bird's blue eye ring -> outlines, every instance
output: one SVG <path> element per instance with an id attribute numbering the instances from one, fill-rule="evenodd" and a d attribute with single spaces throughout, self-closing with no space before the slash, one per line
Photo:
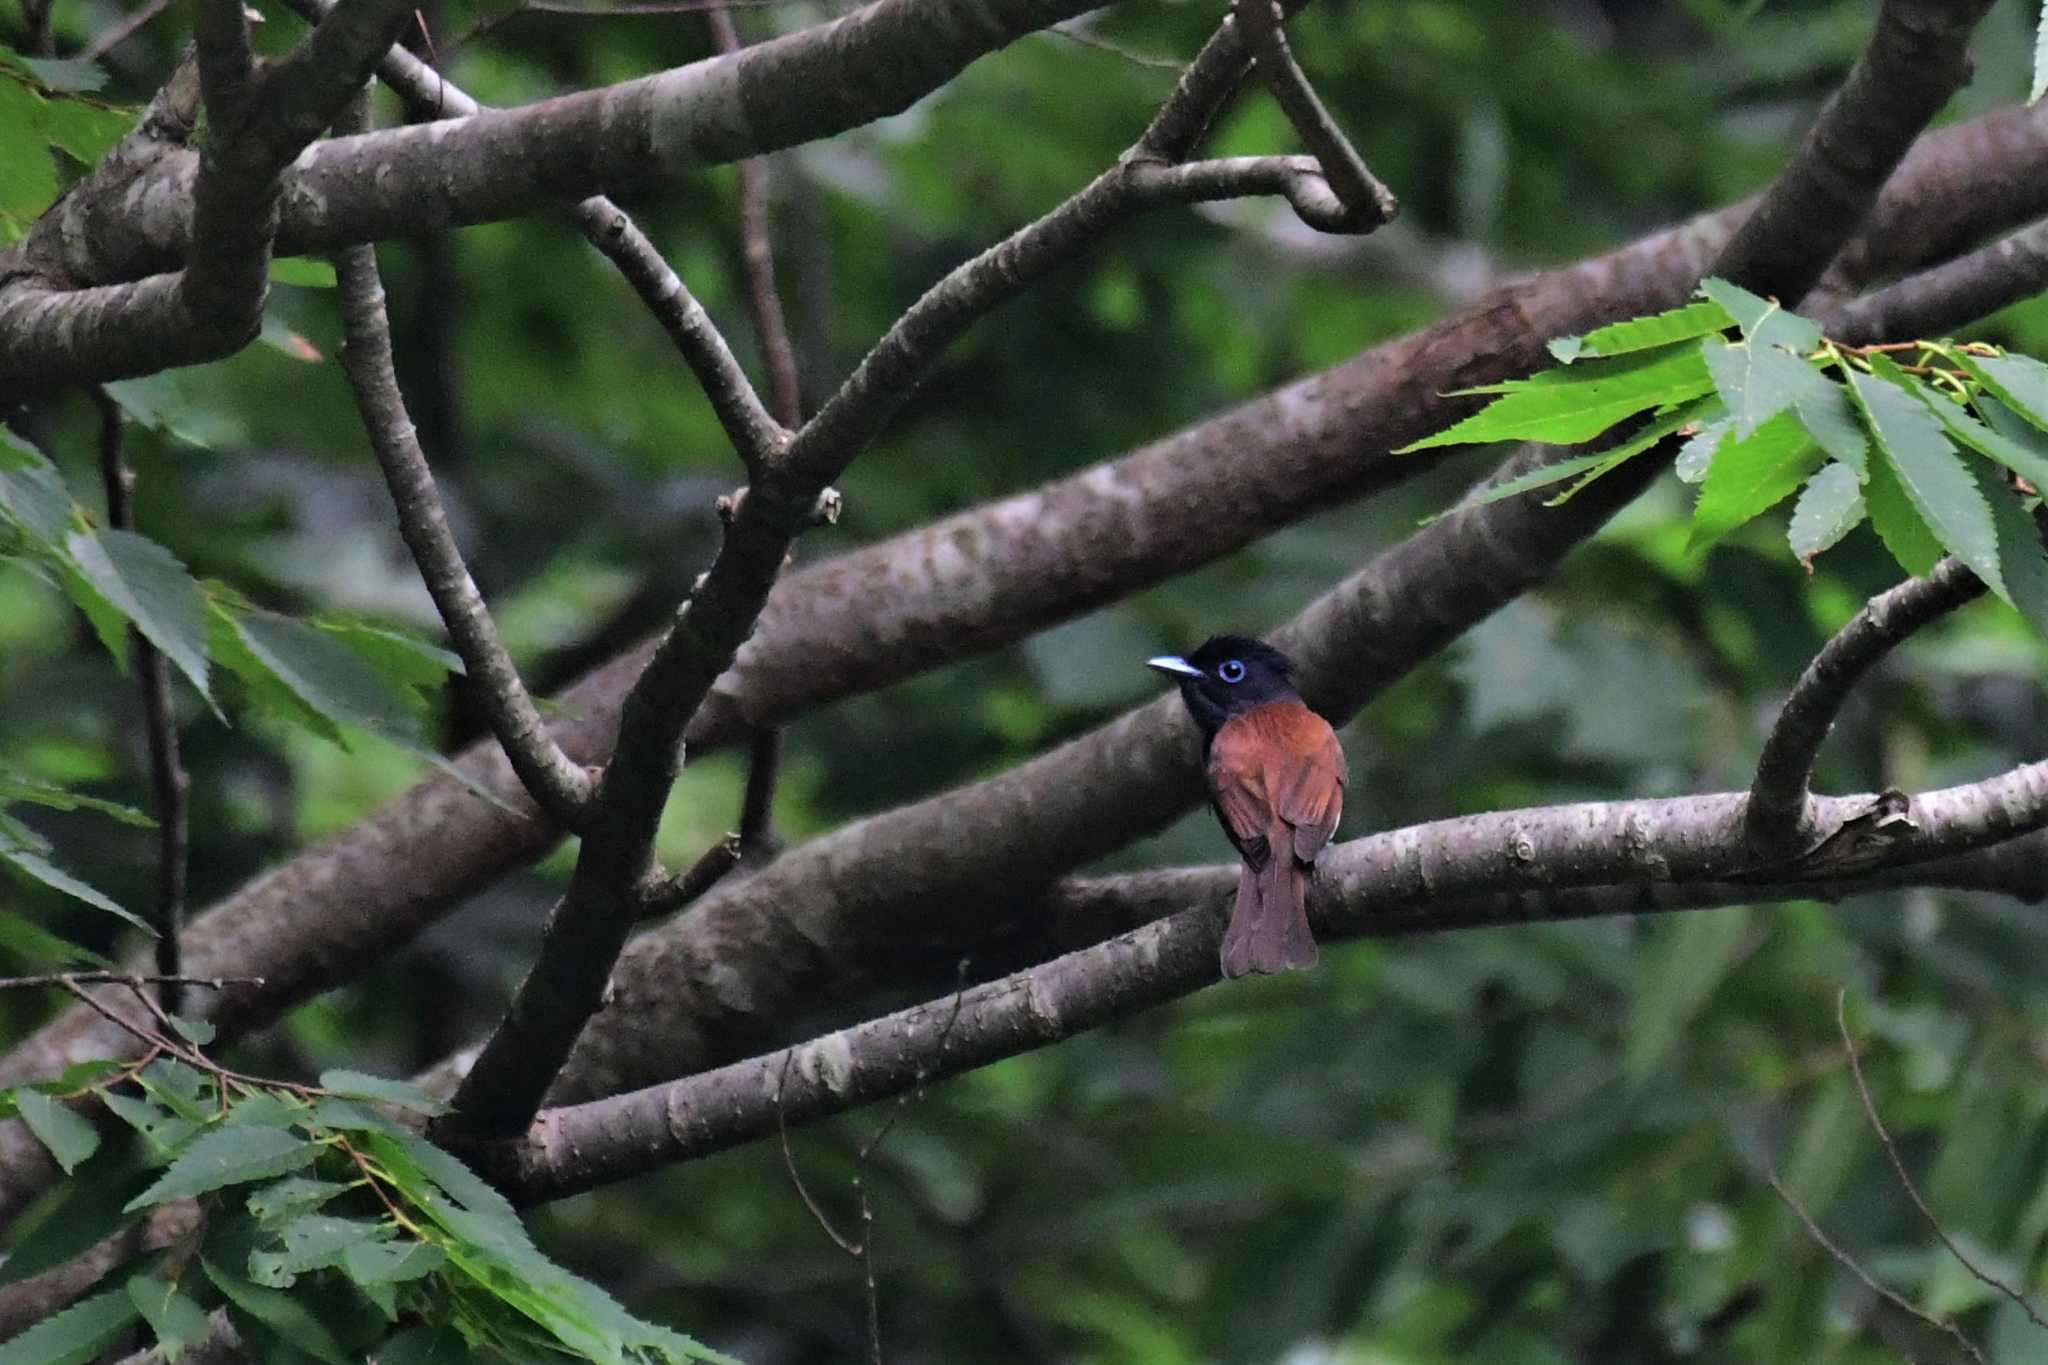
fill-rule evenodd
<path id="1" fill-rule="evenodd" d="M 1220 664 L 1217 670 L 1217 677 L 1226 684 L 1235 684 L 1243 680 L 1246 670 L 1242 662 L 1236 659 L 1229 659 Z"/>

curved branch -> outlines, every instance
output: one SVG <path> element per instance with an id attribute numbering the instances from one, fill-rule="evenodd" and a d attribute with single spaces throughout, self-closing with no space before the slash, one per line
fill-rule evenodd
<path id="1" fill-rule="evenodd" d="M 1981 319 L 2014 301 L 2048 290 L 2048 222 L 2040 222 L 1957 258 L 1909 276 L 1872 293 L 1846 302 L 1834 314 L 1838 335 L 1883 336 L 1939 336 Z"/>
<path id="2" fill-rule="evenodd" d="M 1810 782 L 1815 758 L 1844 702 L 1864 675 L 1899 643 L 1924 626 L 1981 595 L 1985 585 L 1959 560 L 1947 557 L 1924 578 L 1911 579 L 1875 597 L 1831 639 L 1808 666 L 1788 696 L 1763 747 L 1746 806 L 1745 834 L 1758 853 L 1773 857 L 1796 851 L 1812 840 L 1814 829 Z"/>
<path id="3" fill-rule="evenodd" d="M 562 752 L 528 693 L 454 540 L 431 469 L 404 404 L 394 371 L 390 333 L 373 246 L 355 246 L 337 253 L 336 262 L 345 336 L 341 359 L 390 494 L 399 528 L 437 611 L 463 660 L 488 723 L 527 792 L 550 818 L 565 829 L 581 830 L 591 797 L 592 778 Z"/>
<path id="4" fill-rule="evenodd" d="M 1399 209 L 1394 194 L 1374 176 L 1328 112 L 1292 53 L 1273 0 L 1237 0 L 1233 13 L 1248 36 L 1260 69 L 1275 98 L 1313 155 L 1337 199 L 1339 212 L 1328 227 L 1304 216 L 1304 220 L 1327 231 L 1368 232 L 1390 221 Z"/>
<path id="5" fill-rule="evenodd" d="M 680 1081 L 543 1113 L 524 1142 L 472 1153 L 511 1194 L 529 1203 L 552 1199 L 769 1135 L 782 1121 L 801 1122 L 862 1105 L 1065 1038 L 1201 989 L 1217 981 L 1216 946 L 1236 873 L 1222 867 L 1171 874 L 1181 909 L 1166 918 L 997 981 Z M 1528 920 L 1529 897 L 1550 898 L 1552 914 L 1612 914 L 1720 903 L 1750 857 L 1741 827 L 1742 793 L 1493 812 L 1368 836 L 1329 849 L 1310 894 L 1320 937 L 1378 937 Z M 1880 846 L 1858 843 L 1852 859 L 1833 844 L 1775 870 L 1771 884 L 1749 886 L 1740 900 L 1835 898 L 1866 889 L 1880 876 L 2017 837 L 2048 825 L 2048 762 L 1911 800 Z M 1823 799 L 1818 818 L 1839 832 L 1891 807 L 1890 795 Z M 1581 888 L 1610 893 L 1598 898 L 1558 899 Z M 1640 902 L 1636 893 L 1653 886 L 1669 894 Z"/>

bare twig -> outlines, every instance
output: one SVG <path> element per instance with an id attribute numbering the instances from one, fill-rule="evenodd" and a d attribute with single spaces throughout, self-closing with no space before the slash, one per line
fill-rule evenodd
<path id="1" fill-rule="evenodd" d="M 1955 1260 L 1976 1280 L 1999 1293 L 2019 1308 L 2035 1326 L 2048 1330 L 2048 1325 L 2026 1297 L 2009 1284 L 1981 1268 L 1954 1240 L 1927 1203 L 1908 1173 L 1903 1160 L 1881 1117 L 1861 1067 L 1858 1044 L 1850 1032 L 1846 1018 L 1846 992 L 1845 988 L 1838 990 L 1836 1020 L 1853 1080 L 1871 1126 L 1878 1137 L 1900 1183 L 1930 1228 Z"/>
<path id="2" fill-rule="evenodd" d="M 335 256 L 346 337 L 341 359 L 389 491 L 402 535 L 459 654 L 493 732 L 529 793 L 551 819 L 571 831 L 582 828 L 591 798 L 592 778 L 562 752 L 525 688 L 456 545 L 431 470 L 404 405 L 393 367 L 389 326 L 373 246 L 346 247 Z"/>
<path id="3" fill-rule="evenodd" d="M 217 990 L 235 986 L 261 986 L 264 978 L 249 976 L 183 976 L 167 977 L 159 975 L 104 971 L 77 971 L 73 972 L 55 972 L 0 978 L 0 990 L 44 988 L 68 988 L 74 985 L 120 985 L 135 988 L 166 983 Z"/>
<path id="4" fill-rule="evenodd" d="M 137 33 L 169 8 L 172 0 L 148 0 L 144 5 L 119 20 L 95 36 L 79 54 L 81 60 L 96 61 Z"/>
<path id="5" fill-rule="evenodd" d="M 685 872 L 673 876 L 653 879 L 641 889 L 639 917 L 643 919 L 654 918 L 680 910 L 709 891 L 744 859 L 745 849 L 743 835 L 730 833 L 710 846 Z"/>
<path id="6" fill-rule="evenodd" d="M 1767 1169 L 1766 1175 L 1773 1189 L 1798 1218 L 1812 1239 L 1875 1294 L 1912 1318 L 1955 1339 L 1971 1358 L 1981 1365 L 1988 1365 L 1982 1352 L 1955 1323 L 1929 1314 L 1874 1278 L 1864 1267 L 1828 1237 L 1804 1206 L 1784 1184 L 1775 1169 Z"/>
<path id="7" fill-rule="evenodd" d="M 181 938 L 185 910 L 189 845 L 189 777 L 181 761 L 176 714 L 168 662 L 140 631 L 131 626 L 128 632 L 142 690 L 147 746 L 159 839 L 156 961 L 163 1007 L 174 1014 L 181 1006 Z M 100 462 L 110 527 L 132 532 L 134 474 L 123 461 L 123 412 L 102 387 L 91 390 L 100 416 Z"/>
<path id="8" fill-rule="evenodd" d="M 781 842 L 773 829 L 774 801 L 783 761 L 784 731 L 770 727 L 757 731 L 748 745 L 748 769 L 741 803 L 739 836 L 742 848 L 750 863 L 769 860 L 780 850 Z"/>
<path id="9" fill-rule="evenodd" d="M 1909 580 L 1871 599 L 1816 655 L 1788 696 L 1763 747 L 1745 815 L 1747 836 L 1760 852 L 1772 857 L 1795 852 L 1812 837 L 1810 787 L 1814 760 L 1842 705 L 1868 670 L 1914 632 L 1983 593 L 1984 584 L 1957 559 L 1947 557 L 1924 578 Z"/>
<path id="10" fill-rule="evenodd" d="M 1274 0 L 1237 0 L 1234 13 L 1247 35 L 1262 73 L 1275 97 L 1314 156 L 1346 211 L 1344 228 L 1329 229 L 1367 232 L 1389 221 L 1399 209 L 1392 192 L 1372 175 L 1356 150 L 1331 117 L 1290 51 Z"/>

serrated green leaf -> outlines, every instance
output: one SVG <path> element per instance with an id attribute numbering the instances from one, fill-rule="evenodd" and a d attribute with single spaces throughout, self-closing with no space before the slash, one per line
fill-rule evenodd
<path id="1" fill-rule="evenodd" d="M 1809 433 L 1833 459 L 1849 467 L 1860 481 L 1867 475 L 1867 438 L 1855 410 L 1842 386 L 1830 380 L 1816 368 L 1807 363 L 1795 383 L 1794 410 Z"/>
<path id="2" fill-rule="evenodd" d="M 261 1223 L 269 1224 L 314 1211 L 350 1189 L 350 1185 L 303 1176 L 291 1176 L 261 1187 L 249 1196 L 246 1207 Z"/>
<path id="3" fill-rule="evenodd" d="M 236 615 L 218 602 L 213 602 L 209 615 L 209 646 L 213 661 L 239 679 L 251 706 L 303 728 L 345 749 L 347 743 L 338 724 L 309 705 L 287 681 L 277 675 L 247 644 L 237 624 Z"/>
<path id="4" fill-rule="evenodd" d="M 1957 364 L 2009 410 L 2038 430 L 2048 431 L 2048 367 L 2023 355 L 1978 356 L 1962 349 L 1952 353 Z"/>
<path id="5" fill-rule="evenodd" d="M 377 1154 L 381 1164 L 396 1175 L 410 1174 L 412 1178 L 401 1183 L 401 1189 L 415 1202 L 428 1202 L 438 1189 L 469 1210 L 493 1222 L 513 1230 L 522 1238 L 526 1236 L 516 1211 L 503 1195 L 475 1174 L 456 1157 L 415 1134 L 386 1122 L 381 1129 L 370 1133 L 364 1140 Z"/>
<path id="6" fill-rule="evenodd" d="M 269 273 L 272 282 L 298 287 L 330 289 L 336 286 L 337 279 L 335 269 L 331 262 L 314 257 L 277 257 L 272 260 Z"/>
<path id="7" fill-rule="evenodd" d="M 45 462 L 22 464 L 0 470 L 0 515 L 17 527 L 41 549 L 51 553 L 59 553 L 74 521 L 74 505 L 56 469 Z"/>
<path id="8" fill-rule="evenodd" d="M 1737 438 L 1746 438 L 1764 423 L 1791 407 L 1814 369 L 1802 359 L 1774 346 L 1746 343 L 1732 344 L 1711 336 L 1702 343 L 1704 358 L 1721 400 L 1734 420 Z"/>
<path id="9" fill-rule="evenodd" d="M 0 1264 L 0 1285 L 12 1284 L 70 1261 L 141 1218 L 141 1213 L 126 1210 L 125 1203 L 154 1177 L 143 1163 L 140 1148 L 132 1138 L 106 1142 L 62 1187 L 51 1206 Z"/>
<path id="10" fill-rule="evenodd" d="M 201 590 L 182 564 L 164 547 L 131 531 L 109 530 L 73 533 L 66 542 L 73 562 L 98 591 L 121 611 L 142 635 L 183 672 L 202 696 L 211 701 L 208 685 L 207 611 Z"/>
<path id="11" fill-rule="evenodd" d="M 196 1046 L 203 1047 L 214 1041 L 216 1034 L 216 1030 L 213 1024 L 203 1019 L 191 1018 L 180 1015 L 170 1016 L 172 1026 L 179 1035 Z"/>
<path id="12" fill-rule="evenodd" d="M 1915 394 L 1956 440 L 2012 470 L 2036 489 L 2048 489 L 2048 454 L 1979 421 L 1961 406 L 1935 390 L 1915 376 L 1907 376 Z"/>
<path id="13" fill-rule="evenodd" d="M 206 1337 L 211 1329 L 209 1316 L 197 1302 L 181 1292 L 172 1284 L 153 1276 L 140 1274 L 127 1279 L 125 1291 L 136 1309 L 148 1323 L 166 1360 L 175 1362 L 186 1348 Z"/>
<path id="14" fill-rule="evenodd" d="M 415 688 L 438 688 L 444 684 L 449 674 L 463 675 L 467 670 L 459 655 L 406 634 L 353 622 L 322 622 L 317 623 L 320 628 L 341 639 L 370 662 L 378 671 L 393 681 Z"/>
<path id="15" fill-rule="evenodd" d="M 1561 363 L 1570 364 L 1577 359 L 1609 357 L 1654 348 L 1725 330 L 1736 323 L 1721 305 L 1711 300 L 1700 300 L 1654 315 L 1611 324 L 1579 336 L 1555 338 L 1547 347 Z"/>
<path id="16" fill-rule="evenodd" d="M 311 708 L 338 724 L 358 725 L 382 734 L 409 737 L 416 732 L 419 716 L 418 698 L 377 671 L 364 657 L 330 633 L 274 613 L 253 611 L 238 616 L 234 622 L 249 651 Z"/>
<path id="17" fill-rule="evenodd" d="M 319 1083 L 321 1088 L 341 1097 L 383 1102 L 426 1115 L 439 1115 L 449 1112 L 449 1106 L 444 1101 L 423 1088 L 408 1081 L 383 1078 L 348 1069 L 331 1069 L 320 1074 Z"/>
<path id="18" fill-rule="evenodd" d="M 154 828 L 156 822 L 146 814 L 127 805 L 83 795 L 0 764 L 0 807 L 18 801 L 64 811 L 89 810 L 138 828 Z"/>
<path id="19" fill-rule="evenodd" d="M 291 1294 L 257 1285 L 208 1257 L 201 1256 L 202 1269 L 235 1308 L 268 1327 L 296 1347 L 331 1365 L 348 1365 L 348 1357 L 332 1333 Z"/>
<path id="20" fill-rule="evenodd" d="M 196 1138 L 153 1185 L 132 1201 L 130 1207 L 140 1208 L 283 1174 L 309 1164 L 321 1150 L 316 1144 L 289 1130 L 264 1127 L 214 1128 Z"/>
<path id="21" fill-rule="evenodd" d="M 281 1229 L 282 1250 L 258 1250 L 249 1257 L 247 1276 L 254 1284 L 275 1289 L 289 1288 L 302 1274 L 340 1264 L 345 1251 L 359 1243 L 390 1236 L 394 1229 L 386 1224 L 311 1214 L 293 1220 Z"/>
<path id="22" fill-rule="evenodd" d="M 1722 406 L 1717 398 L 1709 396 L 1671 409 L 1645 425 L 1633 436 L 1601 453 L 1598 462 L 1583 474 L 1566 490 L 1546 500 L 1544 506 L 1557 506 L 1570 500 L 1592 483 L 1686 427 L 1695 423 L 1710 412 L 1718 413 Z"/>
<path id="23" fill-rule="evenodd" d="M 1837 543 L 1867 516 L 1861 485 L 1854 470 L 1840 461 L 1831 461 L 1809 481 L 1795 506 L 1788 533 L 1789 542 L 1796 557 L 1810 568 L 1811 560 Z"/>
<path id="24" fill-rule="evenodd" d="M 1529 380 L 1471 390 L 1500 394 L 1490 405 L 1446 430 L 1403 447 L 1399 454 L 1443 445 L 1529 439 L 1567 445 L 1595 438 L 1629 417 L 1667 405 L 1690 401 L 1712 391 L 1713 384 L 1697 346 L 1683 345 L 1662 351 L 1648 352 L 1551 371 Z"/>
<path id="25" fill-rule="evenodd" d="M 1747 439 L 1728 439 L 1715 455 L 1707 473 L 1695 511 L 1687 550 L 1697 551 L 1791 495 L 1819 464 L 1823 454 L 1789 411 L 1769 420 Z"/>
<path id="26" fill-rule="evenodd" d="M 100 891 L 60 868 L 34 849 L 8 843 L 4 834 L 0 834 L 0 860 L 46 886 L 81 902 L 115 915 L 131 925 L 154 937 L 157 931 L 145 920 L 124 908 Z"/>
<path id="27" fill-rule="evenodd" d="M 68 1175 L 100 1147 L 100 1135 L 89 1121 L 47 1095 L 29 1088 L 19 1088 L 13 1094 L 20 1117 Z"/>
<path id="28" fill-rule="evenodd" d="M 82 99 L 55 99 L 46 104 L 44 133 L 50 144 L 57 146 L 85 166 L 94 166 L 137 122 L 139 113 L 135 109 L 110 106 Z"/>
<path id="29" fill-rule="evenodd" d="M 421 1278 L 439 1269 L 447 1259 L 439 1247 L 423 1242 L 366 1241 L 347 1247 L 342 1259 L 343 1271 L 358 1284 L 397 1283 Z"/>
<path id="30" fill-rule="evenodd" d="M 263 1091 L 235 1101 L 222 1121 L 229 1126 L 255 1126 L 282 1128 L 306 1123 L 313 1108 L 307 1101 L 273 1091 Z"/>
<path id="31" fill-rule="evenodd" d="M 1781 346 L 1798 354 L 1820 346 L 1823 336 L 1816 324 L 1798 315 L 1787 311 L 1774 301 L 1765 299 L 1724 279 L 1711 277 L 1702 281 L 1699 292 L 1722 307 L 1734 320 L 1746 341 L 1765 346 Z"/>
<path id="32" fill-rule="evenodd" d="M 204 1125 L 198 1120 L 178 1114 L 157 1103 L 110 1091 L 101 1097 L 109 1109 L 131 1125 L 145 1139 L 160 1158 L 168 1158 L 194 1136 Z"/>
<path id="33" fill-rule="evenodd" d="M 124 1290 L 117 1288 L 92 1296 L 48 1318 L 0 1346 L 0 1365 L 82 1365 L 110 1348 L 140 1315 Z M 0 79 L 0 87 L 11 83 Z"/>
<path id="34" fill-rule="evenodd" d="M 210 1107 L 213 1096 L 213 1083 L 206 1074 L 183 1062 L 161 1058 L 144 1069 L 138 1078 L 150 1094 L 179 1115 L 199 1123 L 208 1123 L 214 1115 Z"/>
<path id="35" fill-rule="evenodd" d="M 1724 418 L 1704 424 L 1698 432 L 1683 443 L 1676 457 L 1675 472 L 1682 482 L 1695 485 L 1703 481 L 1714 456 L 1723 442 L 1733 432 L 1733 418 Z"/>
<path id="36" fill-rule="evenodd" d="M 2048 553 L 2044 553 L 2040 533 L 2033 516 L 2023 508 L 2017 495 L 1987 466 L 1978 462 L 1971 467 L 1996 525 L 2001 577 L 2006 586 L 2009 601 L 2037 631 L 2048 636 Z"/>
<path id="37" fill-rule="evenodd" d="M 1880 355 L 1873 357 L 1874 374 L 1851 373 L 1852 388 L 1875 436 L 1879 449 L 1916 512 L 1948 552 L 1962 560 L 1999 596 L 2006 597 L 1997 559 L 1997 535 L 1989 507 L 1942 425 L 1911 392 L 1895 365 Z"/>
<path id="38" fill-rule="evenodd" d="M 110 969 L 114 966 L 111 959 L 91 949 L 58 936 L 12 912 L 0 911 L 0 945 L 31 963 L 56 967 L 80 963 Z"/>

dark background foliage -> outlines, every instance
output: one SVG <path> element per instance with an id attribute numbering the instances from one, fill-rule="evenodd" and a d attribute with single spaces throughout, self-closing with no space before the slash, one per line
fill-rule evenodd
<path id="1" fill-rule="evenodd" d="M 842 1229 L 861 1234 L 853 1180 L 869 1198 L 883 1337 L 891 1362 L 1886 1360 L 1943 1349 L 1816 1248 L 1765 1179 L 1772 1167 L 1846 1248 L 1928 1310 L 1962 1317 L 1999 1361 L 2048 1360 L 2048 1338 L 1941 1252 L 1885 1162 L 1844 1066 L 1834 1016 L 1842 989 L 1885 1117 L 1959 1243 L 2022 1284 L 2048 1236 L 2039 911 L 2007 901 L 1916 891 L 1862 901 L 1496 930 L 1334 947 L 1316 974 L 1232 986 L 791 1137 L 805 1180 Z M 1760 187 L 1852 59 L 1873 12 L 1865 3 L 1318 0 L 1291 25 L 1296 53 L 1404 208 L 1398 225 L 1368 240 L 1316 239 L 1266 201 L 1154 215 L 970 333 L 880 446 L 845 479 L 846 518 L 803 544 L 815 558 L 1082 466 L 1410 329 L 1521 269 L 1568 260 Z M 716 422 L 664 336 L 570 227 L 542 217 L 384 247 L 402 378 L 473 568 L 529 678 L 549 690 L 653 625 L 708 559 L 734 464 Z M 1345 833 L 1501 806 L 1742 786 L 1769 710 L 1831 628 L 1896 574 L 1866 527 L 1807 574 L 1784 549 L 1782 512 L 1688 556 L 1682 488 L 1667 480 L 1537 592 L 1410 677 L 1344 732 L 1354 772 Z M 902 116 L 773 160 L 773 228 L 807 393 L 814 398 L 943 270 L 1055 203 L 1122 150 L 1216 20 L 1214 7 L 1147 3 L 1024 40 Z M 1157 691 L 1141 660 L 1223 628 L 1263 629 L 1456 495 L 1481 455 L 1362 506 L 1337 508 L 1205 570 L 1012 648 L 813 715 L 792 728 L 779 827 L 796 838 L 1008 765 Z M 142 530 L 264 605 L 436 632 L 332 356 L 340 334 L 330 292 L 283 286 L 272 303 L 274 345 L 139 384 L 164 424 L 131 436 Z M 545 1209 L 542 1244 L 643 1311 L 760 1365 L 849 1360 L 866 1349 L 861 1272 L 817 1227 L 769 1142 Z M 234 1053 L 251 1069 L 300 1076 L 340 1063 L 402 1075 L 483 1034 L 529 960 L 568 854 L 490 889 L 375 974 L 307 1005 Z M 2042 752 L 2041 643 L 1989 602 L 1918 638 L 1854 701 L 1823 761 L 1826 789 L 1911 788 L 1982 776 Z M 221 726 L 183 695 L 194 789 L 193 904 L 202 906 L 413 780 L 418 761 L 367 737 L 347 751 L 256 717 Z M 0 566 L 0 760 L 113 799 L 148 804 L 137 695 L 50 586 Z M 697 16 L 602 19 L 447 0 L 428 8 L 438 60 L 480 100 L 524 101 L 682 63 L 712 50 Z M 627 202 L 754 367 L 740 274 L 734 172 L 718 169 Z M 89 815 L 18 811 L 124 904 L 151 899 L 152 837 Z M 687 770 L 662 838 L 681 863 L 734 821 L 743 760 L 720 752 Z M 2005 4 L 1983 24 L 1965 114 L 2023 95 L 2033 13 Z M 170 15 L 112 51 L 109 100 L 145 100 L 184 39 Z M 81 399 L 33 433 L 79 491 L 93 488 L 93 412 Z M 1216 154 L 1293 147 L 1286 121 L 1256 92 L 1239 98 L 1212 140 Z M 1219 859 L 1222 842 L 1205 812 L 1113 860 L 1121 867 Z M 9 882 L 0 902 L 105 947 L 115 922 Z M 2029 304 L 1976 334 L 2039 352 L 2048 311 Z M 739 11 L 753 40 L 826 16 L 795 2 Z M 58 5 L 67 46 L 116 21 L 115 5 Z M 458 692 L 436 718 L 450 745 L 478 730 Z M 6 996 L 7 1030 L 26 1031 L 50 1002 Z M 303 30 L 266 4 L 266 48 Z"/>

